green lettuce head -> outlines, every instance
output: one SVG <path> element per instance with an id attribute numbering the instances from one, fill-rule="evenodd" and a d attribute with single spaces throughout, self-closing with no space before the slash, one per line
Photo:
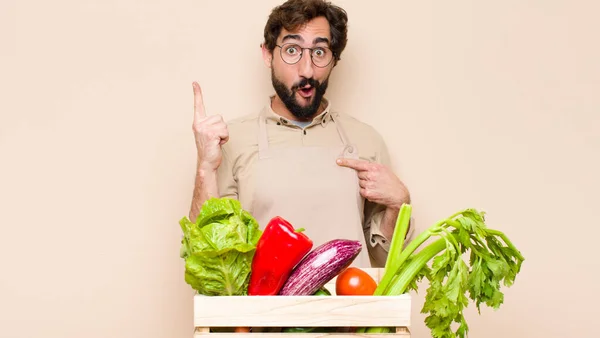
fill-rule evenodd
<path id="1" fill-rule="evenodd" d="M 194 225 L 186 216 L 179 221 L 184 235 L 180 255 L 185 261 L 185 281 L 200 294 L 214 296 L 237 295 L 247 295 L 247 291 L 253 258 L 258 240 L 262 233 L 257 222 L 249 212 L 243 210 L 239 201 L 229 198 L 211 198 L 204 203 Z"/>

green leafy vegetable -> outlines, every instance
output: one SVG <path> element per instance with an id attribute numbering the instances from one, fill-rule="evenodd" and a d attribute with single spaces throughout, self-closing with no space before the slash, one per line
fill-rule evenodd
<path id="1" fill-rule="evenodd" d="M 249 281 L 252 261 L 258 240 L 262 233 L 256 220 L 247 211 L 243 210 L 239 201 L 228 198 L 211 198 L 204 203 L 195 223 L 192 223 L 186 216 L 180 220 L 180 225 L 184 235 L 180 255 L 185 261 L 185 281 L 200 294 L 215 296 L 224 295 L 246 295 Z"/>
<path id="2" fill-rule="evenodd" d="M 504 295 L 500 290 L 501 284 L 507 287 L 511 286 L 520 270 L 524 258 L 503 232 L 487 228 L 484 219 L 484 213 L 471 209 L 466 209 L 438 222 L 417 237 L 402 250 L 403 243 L 411 210 L 409 205 L 404 205 L 399 214 L 390 250 L 394 257 L 388 257 L 384 275 L 374 294 L 379 295 L 400 295 L 412 289 L 416 290 L 418 281 L 425 277 L 430 283 L 426 293 L 425 302 L 421 312 L 429 314 L 424 321 L 431 332 L 433 338 L 459 337 L 464 338 L 468 332 L 468 326 L 463 314 L 464 308 L 468 306 L 469 298 L 474 301 L 479 311 L 482 303 L 497 310 L 504 301 Z M 379 333 L 388 332 L 386 328 L 368 328 L 361 331 L 369 333 Z M 433 236 L 440 238 L 416 252 L 420 246 Z M 455 332 L 451 327 L 455 322 L 458 326 Z M 469 265 L 465 261 L 464 256 L 468 257 Z"/>

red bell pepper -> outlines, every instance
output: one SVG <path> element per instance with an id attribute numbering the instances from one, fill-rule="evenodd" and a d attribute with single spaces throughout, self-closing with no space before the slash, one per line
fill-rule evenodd
<path id="1" fill-rule="evenodd" d="M 250 279 L 248 290 L 248 295 L 276 295 L 287 280 L 292 270 L 308 252 L 312 249 L 313 241 L 303 233 L 301 229 L 295 230 L 291 224 L 280 216 L 276 216 L 269 221 L 262 234 L 257 244 L 255 254 L 252 262 Z"/>

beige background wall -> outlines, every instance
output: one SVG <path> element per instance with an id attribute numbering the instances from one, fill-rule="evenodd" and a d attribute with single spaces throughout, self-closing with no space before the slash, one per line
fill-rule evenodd
<path id="1" fill-rule="evenodd" d="M 1 0 L 0 15 L 0 337 L 107 337 L 182 338 L 192 336 L 192 292 L 183 279 L 183 265 L 178 256 L 180 233 L 177 221 L 188 212 L 196 154 L 191 132 L 193 79 L 202 83 L 208 112 L 230 119 L 258 109 L 271 89 L 267 70 L 261 65 L 259 45 L 268 11 L 280 1 L 177 1 L 87 0 L 31 1 Z M 528 259 L 513 288 L 506 290 L 505 304 L 498 312 L 468 310 L 471 337 L 597 337 L 598 291 L 598 206 L 600 139 L 600 48 L 598 42 L 600 4 L 594 1 L 376 1 L 338 0 L 350 13 L 349 45 L 333 78 L 329 95 L 335 106 L 375 126 L 387 140 L 400 176 L 411 189 L 419 230 L 464 207 L 486 209 L 490 225 L 506 232 Z M 428 337 L 420 311 L 425 288 L 414 299 L 414 337 Z"/>

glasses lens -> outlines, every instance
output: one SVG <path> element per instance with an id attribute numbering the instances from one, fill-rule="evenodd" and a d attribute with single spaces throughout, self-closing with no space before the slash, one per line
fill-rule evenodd
<path id="1" fill-rule="evenodd" d="M 301 56 L 302 52 L 302 51 L 301 47 L 295 44 L 286 44 L 281 47 L 281 55 L 284 62 L 291 64 L 298 62 Z"/>
<path id="2" fill-rule="evenodd" d="M 312 60 L 315 65 L 319 67 L 325 67 L 331 62 L 333 55 L 330 49 L 325 47 L 315 47 L 317 48 L 313 49 L 312 56 Z"/>

